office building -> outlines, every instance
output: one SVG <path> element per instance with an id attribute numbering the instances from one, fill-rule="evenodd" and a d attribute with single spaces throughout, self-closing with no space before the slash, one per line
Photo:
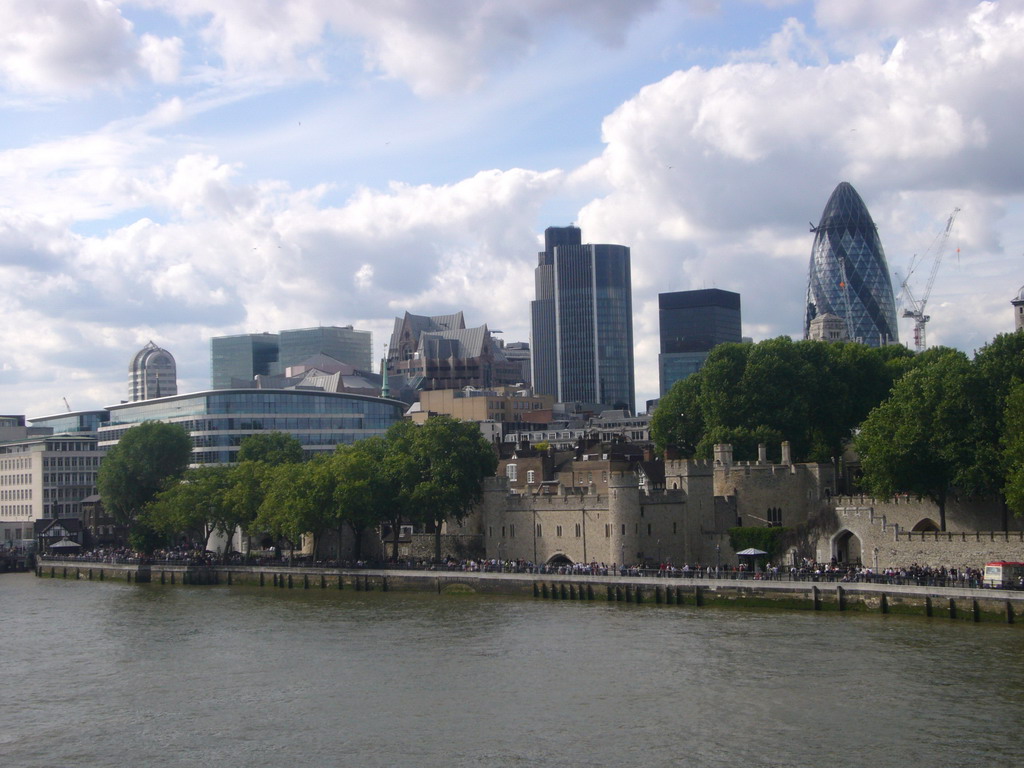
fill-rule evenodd
<path id="1" fill-rule="evenodd" d="M 369 331 L 357 330 L 349 326 L 326 326 L 302 329 L 282 330 L 278 337 L 279 354 L 278 363 L 281 373 L 289 367 L 298 365 L 315 355 L 322 354 L 358 369 L 368 371 L 372 369 L 371 335 Z"/>
<path id="2" fill-rule="evenodd" d="M 486 325 L 466 328 L 462 312 L 439 316 L 420 316 L 406 312 L 402 318 L 396 318 L 388 350 L 387 369 L 390 387 L 395 391 L 415 392 L 469 387 L 484 388 L 511 386 L 521 382 L 522 370 L 519 364 L 507 359 L 499 341 L 493 337 Z"/>
<path id="3" fill-rule="evenodd" d="M 635 412 L 630 254 L 629 248 L 621 245 L 583 244 L 580 228 L 570 227 L 549 227 L 545 232 L 545 249 L 538 254 L 538 265 L 535 271 L 535 299 L 531 304 L 531 341 L 533 384 L 537 394 L 551 394 L 560 402 L 574 401 L 600 404 Z"/>
<path id="4" fill-rule="evenodd" d="M 32 436 L 0 443 L 0 547 L 27 546 L 35 537 L 34 530 L 37 520 L 81 517 L 83 500 L 97 493 L 96 481 L 101 455 L 98 449 L 96 437 L 87 435 L 38 435 L 42 428 L 30 427 Z"/>
<path id="5" fill-rule="evenodd" d="M 371 350 L 372 340 L 370 331 L 357 330 L 349 326 L 327 326 L 299 329 L 283 330 L 278 333 L 262 333 L 215 337 L 211 339 L 211 388 L 224 389 L 250 386 L 255 376 L 270 376 L 284 374 L 289 367 L 297 366 L 318 355 L 325 355 L 360 370 L 372 369 Z"/>
<path id="6" fill-rule="evenodd" d="M 271 333 L 259 333 L 217 337 L 211 338 L 211 385 L 213 389 L 226 389 L 246 385 L 258 375 L 272 375 L 278 372 L 278 335 Z"/>
<path id="7" fill-rule="evenodd" d="M 848 339 L 875 347 L 898 342 L 896 311 L 889 270 L 876 227 L 861 197 L 849 183 L 843 182 L 836 187 L 827 203 L 818 226 L 811 229 L 815 234 L 810 263 L 803 336 L 810 339 L 812 322 L 819 315 L 832 314 L 844 321 Z"/>
<path id="8" fill-rule="evenodd" d="M 177 394 L 176 366 L 173 356 L 150 341 L 132 357 L 129 367 L 129 402 L 134 402 Z"/>
<path id="9" fill-rule="evenodd" d="M 152 420 L 181 425 L 190 435 L 192 443 L 192 466 L 234 463 L 241 441 L 248 435 L 278 431 L 293 435 L 308 454 L 331 452 L 338 444 L 350 444 L 367 437 L 382 436 L 393 423 L 401 419 L 406 406 L 403 402 L 356 394 L 292 389 L 236 389 L 199 392 L 137 403 L 126 403 L 109 407 L 109 422 L 99 427 L 99 448 L 105 451 L 117 443 L 126 430 L 144 421 Z"/>
<path id="10" fill-rule="evenodd" d="M 719 289 L 703 289 L 659 294 L 659 329 L 660 347 L 659 362 L 660 394 L 664 397 L 676 381 L 685 378 L 700 369 L 712 348 L 722 343 L 738 343 L 742 341 L 741 328 L 741 302 L 739 294 Z"/>

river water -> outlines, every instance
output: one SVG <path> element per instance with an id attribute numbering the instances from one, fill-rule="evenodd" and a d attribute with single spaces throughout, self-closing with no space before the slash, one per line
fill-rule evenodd
<path id="1" fill-rule="evenodd" d="M 142 585 L 54 580 L 12 574 L 0 576 L 0 633 L 4 674 L 0 688 L 0 764 L 14 768 L 69 766 L 525 766 L 1010 766 L 1024 761 L 1024 631 L 1019 627 L 906 617 L 550 601 L 463 595 Z"/>

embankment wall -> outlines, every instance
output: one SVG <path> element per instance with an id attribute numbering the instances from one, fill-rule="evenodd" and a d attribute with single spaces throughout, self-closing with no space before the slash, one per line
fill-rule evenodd
<path id="1" fill-rule="evenodd" d="M 48 560 L 36 565 L 37 577 L 101 581 L 106 580 L 169 585 L 219 585 L 260 587 L 274 589 L 324 589 L 366 591 L 425 591 L 443 593 L 470 592 L 488 594 L 530 596 L 541 599 L 619 602 L 660 605 L 777 607 L 813 611 L 851 611 L 918 615 L 975 621 L 997 621 L 1024 626 L 1024 591 L 880 584 L 609 576 L 322 568 L 285 568 L 269 566 L 199 566 L 119 564 Z"/>

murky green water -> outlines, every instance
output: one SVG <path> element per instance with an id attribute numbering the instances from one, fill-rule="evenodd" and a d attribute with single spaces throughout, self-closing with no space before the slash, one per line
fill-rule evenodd
<path id="1" fill-rule="evenodd" d="M 1024 748 L 1024 631 L 1019 627 L 879 616 L 747 611 L 422 594 L 260 590 L 222 587 L 177 587 L 37 579 L 29 574 L 0 576 L 4 673 L 0 760 L 11 767 L 56 766 L 585 766 L 1017 766 Z"/>

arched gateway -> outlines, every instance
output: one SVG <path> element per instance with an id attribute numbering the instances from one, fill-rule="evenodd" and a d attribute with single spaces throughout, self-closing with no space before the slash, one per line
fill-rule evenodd
<path id="1" fill-rule="evenodd" d="M 832 539 L 831 545 L 832 557 L 839 563 L 855 564 L 861 562 L 862 547 L 860 539 L 851 531 L 844 529 L 837 533 Z"/>

